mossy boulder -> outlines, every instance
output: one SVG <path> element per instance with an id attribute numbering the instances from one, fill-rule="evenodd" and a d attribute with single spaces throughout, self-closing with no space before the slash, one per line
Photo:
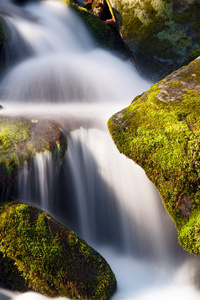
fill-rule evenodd
<path id="1" fill-rule="evenodd" d="M 5 198 L 9 189 L 14 189 L 17 178 L 19 168 L 23 165 L 24 161 L 27 161 L 30 165 L 35 154 L 40 152 L 49 151 L 52 153 L 55 163 L 59 163 L 64 156 L 67 146 L 66 139 L 63 133 L 56 123 L 52 121 L 39 119 L 33 119 L 22 117 L 12 117 L 0 116 L 0 153 L 1 151 L 0 160 L 0 188 L 1 196 L 5 201 Z"/>
<path id="2" fill-rule="evenodd" d="M 44 212 L 30 205 L 10 203 L 4 206 L 0 209 L 0 250 L 6 260 L 10 260 L 7 264 L 8 269 L 16 274 L 16 267 L 18 272 L 18 277 L 13 280 L 19 281 L 19 276 L 23 279 L 21 284 L 17 287 L 22 290 L 30 289 L 41 293 L 49 297 L 57 297 L 61 296 L 76 299 L 109 299 L 116 289 L 116 279 L 110 267 L 102 256 L 89 246 L 72 231 L 66 227 L 57 222 Z M 10 275 L 8 284 L 10 284 L 11 277 Z M 9 264 L 13 261 L 13 266 Z M 3 278 L 5 284 L 6 279 Z"/>
<path id="3" fill-rule="evenodd" d="M 108 123 L 109 130 L 116 145 L 120 151 L 133 160 L 143 168 L 149 178 L 156 186 L 163 200 L 164 205 L 175 223 L 179 236 L 179 241 L 183 248 L 196 254 L 200 254 L 200 58 L 198 58 L 187 66 L 179 69 L 151 87 L 148 91 L 135 98 L 130 106 L 112 116 Z"/>
<path id="4" fill-rule="evenodd" d="M 190 55 L 192 52 L 191 59 L 194 59 L 195 52 L 200 48 L 200 4 L 198 0 L 167 0 L 111 0 L 107 0 L 112 7 L 118 25 L 119 31 L 132 52 L 136 60 L 143 72 L 148 71 L 155 76 L 160 79 L 181 66 Z"/>

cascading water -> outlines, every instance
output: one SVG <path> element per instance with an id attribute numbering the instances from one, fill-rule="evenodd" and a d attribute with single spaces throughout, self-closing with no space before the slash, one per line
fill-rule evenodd
<path id="1" fill-rule="evenodd" d="M 86 28 L 72 11 L 61 3 L 49 1 L 28 5 L 23 8 L 18 8 L 10 3 L 1 2 L 0 9 L 4 11 L 4 21 L 7 27 L 18 33 L 24 44 L 24 59 L 18 56 L 19 51 L 18 44 L 15 44 L 15 62 L 8 56 L 9 66 L 0 83 L 1 102 L 4 107 L 0 114 L 12 114 L 55 119 L 67 134 L 68 148 L 63 164 L 56 170 L 49 153 L 37 154 L 34 160 L 33 168 L 29 171 L 26 161 L 20 173 L 19 180 L 19 196 L 21 200 L 41 207 L 74 230 L 106 258 L 116 275 L 119 289 L 112 299 L 152 300 L 163 299 L 199 299 L 199 295 L 192 286 L 188 275 L 193 271 L 192 256 L 187 256 L 178 248 L 173 224 L 164 210 L 157 192 L 140 167 L 119 153 L 113 143 L 106 127 L 107 120 L 115 112 L 129 104 L 134 97 L 149 88 L 150 83 L 140 77 L 131 62 L 123 61 L 112 54 L 96 47 Z M 0 291 L 8 299 L 43 299 L 46 297 L 33 293 L 16 295 L 8 291 Z M 15 38 L 11 36 L 11 46 L 15 42 Z"/>

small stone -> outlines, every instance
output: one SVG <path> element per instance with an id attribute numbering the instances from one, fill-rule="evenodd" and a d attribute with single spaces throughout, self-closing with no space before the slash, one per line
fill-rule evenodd
<path id="1" fill-rule="evenodd" d="M 184 194 L 182 197 L 181 201 L 180 202 L 179 207 L 181 214 L 183 218 L 189 218 L 191 214 L 192 206 L 192 201 L 190 197 L 188 195 Z"/>

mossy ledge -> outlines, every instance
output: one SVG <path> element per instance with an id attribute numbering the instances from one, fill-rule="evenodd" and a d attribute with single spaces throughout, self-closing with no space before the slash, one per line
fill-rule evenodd
<path id="1" fill-rule="evenodd" d="M 198 58 L 187 66 L 179 69 L 168 76 L 153 86 L 146 92 L 135 98 L 130 106 L 112 116 L 108 122 L 108 127 L 111 135 L 116 145 L 120 151 L 133 160 L 145 170 L 146 174 L 149 178 L 156 186 L 161 196 L 166 209 L 174 221 L 179 235 L 179 241 L 183 248 L 195 254 L 200 254 L 200 117 L 200 58 Z"/>
<path id="2" fill-rule="evenodd" d="M 75 299 L 110 299 L 116 288 L 116 279 L 110 267 L 107 263 L 104 258 L 88 245 L 71 230 L 52 219 L 47 213 L 32 206 L 23 204 L 12 203 L 4 205 L 0 209 L 0 250 L 6 260 L 7 274 L 16 274 L 16 266 L 19 276 L 13 280 L 20 282 L 18 289 L 23 291 L 30 289 L 41 293 L 49 297 L 69 297 Z M 13 277 L 9 276 L 9 286 Z M 5 286 L 6 285 L 5 278 L 3 278 Z"/>
<path id="3" fill-rule="evenodd" d="M 40 152 L 49 151 L 52 153 L 54 161 L 58 164 L 62 159 L 67 149 L 67 144 L 66 139 L 63 133 L 56 123 L 52 121 L 40 119 L 33 119 L 22 117 L 16 117 L 0 116 L 0 149 L 1 153 L 0 160 L 0 188 L 1 196 L 4 200 L 8 193 L 8 189 L 14 190 L 19 168 L 23 165 L 24 161 L 27 161 L 31 166 L 32 159 L 35 154 Z"/>

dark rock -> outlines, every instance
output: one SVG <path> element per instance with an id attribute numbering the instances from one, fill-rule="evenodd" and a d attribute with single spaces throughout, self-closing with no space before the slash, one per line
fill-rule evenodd
<path id="1" fill-rule="evenodd" d="M 184 194 L 181 198 L 181 199 L 178 206 L 179 209 L 183 218 L 189 218 L 191 216 L 192 206 L 192 201 L 191 197 L 187 196 L 189 195 Z"/>

